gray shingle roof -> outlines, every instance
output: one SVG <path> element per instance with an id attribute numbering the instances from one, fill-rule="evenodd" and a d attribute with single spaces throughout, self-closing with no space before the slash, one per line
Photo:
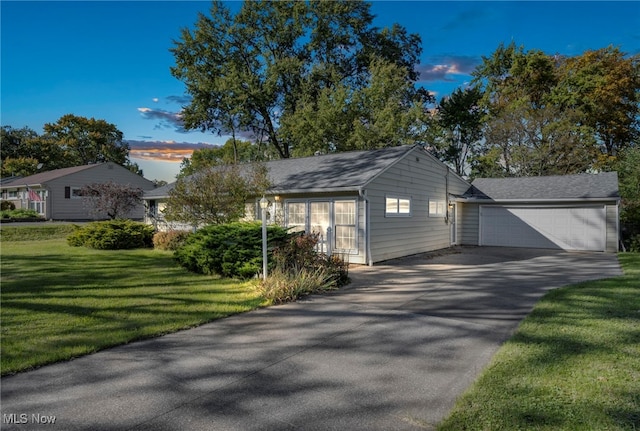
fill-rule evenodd
<path id="1" fill-rule="evenodd" d="M 366 185 L 370 181 L 405 155 L 415 147 L 412 146 L 399 146 L 375 150 L 365 151 L 356 151 L 309 157 L 271 161 L 266 164 L 272 184 L 271 192 L 288 192 L 354 190 Z"/>
<path id="2" fill-rule="evenodd" d="M 7 186 L 16 187 L 40 184 L 45 184 L 49 181 L 59 178 L 98 166 L 96 163 L 91 165 L 85 165 L 73 167 L 59 169 L 48 171 L 17 179 L 6 184 Z M 5 183 L 2 184 L 4 187 Z"/>
<path id="3" fill-rule="evenodd" d="M 413 149 L 416 146 L 398 146 L 374 150 L 356 151 L 298 158 L 284 159 L 271 161 L 264 163 L 268 170 L 271 183 L 270 193 L 300 193 L 346 191 L 354 191 L 362 187 Z M 167 185 L 145 193 L 145 199 L 155 199 L 167 197 L 175 183 Z"/>
<path id="4" fill-rule="evenodd" d="M 528 199 L 533 200 L 592 199 L 600 199 L 604 198 L 615 199 L 619 197 L 617 172 L 606 172 L 597 174 L 583 174 L 560 176 L 525 177 L 505 178 L 478 178 L 472 182 L 472 187 L 464 196 L 470 198 L 501 200 L 519 200 Z"/>

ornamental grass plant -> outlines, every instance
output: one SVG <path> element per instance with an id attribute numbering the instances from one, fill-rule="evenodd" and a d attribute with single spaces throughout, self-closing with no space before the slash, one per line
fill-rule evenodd
<path id="1" fill-rule="evenodd" d="M 304 296 L 314 293 L 320 293 L 336 289 L 348 283 L 348 264 L 338 255 L 328 256 L 316 251 L 319 238 L 316 234 L 294 234 L 287 242 L 273 251 L 274 268 L 270 273 L 266 280 L 261 280 L 258 285 L 258 292 L 271 304 L 279 304 L 292 301 Z"/>

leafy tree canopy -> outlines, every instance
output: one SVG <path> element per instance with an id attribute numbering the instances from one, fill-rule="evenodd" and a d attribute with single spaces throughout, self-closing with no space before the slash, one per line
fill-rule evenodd
<path id="1" fill-rule="evenodd" d="M 192 154 L 190 158 L 184 158 L 181 164 L 180 171 L 177 177 L 183 177 L 192 175 L 204 168 L 225 164 L 231 164 L 262 161 L 270 158 L 268 152 L 265 156 L 265 147 L 248 141 L 231 138 L 227 140 L 223 146 L 213 146 L 209 148 L 203 148 L 195 150 Z"/>
<path id="2" fill-rule="evenodd" d="M 398 25 L 383 30 L 373 27 L 369 4 L 361 1 L 246 1 L 235 16 L 219 1 L 213 1 L 210 16 L 199 15 L 194 30 L 185 29 L 172 50 L 177 64 L 171 70 L 173 75 L 184 82 L 192 101 L 184 108 L 183 117 L 187 128 L 209 130 L 220 134 L 251 133 L 256 142 L 266 142 L 282 158 L 321 150 L 330 151 L 357 146 L 376 132 L 389 137 L 389 129 L 406 130 L 409 117 L 398 119 L 393 102 L 409 109 L 424 100 L 426 93 L 404 86 L 404 82 L 412 82 L 419 76 L 414 69 L 421 51 L 420 38 Z M 392 89 L 375 87 L 374 83 L 394 82 Z M 361 99 L 372 96 L 366 92 L 374 92 L 378 100 L 367 100 L 365 107 Z M 360 127 L 353 138 L 347 131 L 354 129 L 354 123 Z M 317 121 L 311 117 L 312 111 L 322 118 Z M 302 133 L 301 130 L 313 130 L 314 134 Z M 383 120 L 385 110 L 392 115 Z M 389 143 L 379 137 L 374 141 Z M 327 127 L 334 120 L 339 122 Z M 366 112 L 366 108 L 378 111 Z"/>
<path id="3" fill-rule="evenodd" d="M 164 214 L 165 220 L 186 223 L 196 226 L 227 223 L 232 221 L 236 221 L 245 215 L 245 204 L 251 197 L 260 196 L 269 187 L 269 183 L 266 166 L 257 163 L 242 165 L 233 164 L 208 167 L 199 170 L 191 176 L 179 178 L 170 192 Z"/>
<path id="4" fill-rule="evenodd" d="M 637 146 L 640 133 L 640 56 L 628 56 L 611 47 L 594 51 L 587 51 L 582 55 L 568 58 L 548 55 L 536 50 L 526 51 L 512 43 L 507 46 L 502 45 L 489 57 L 483 57 L 483 63 L 474 71 L 475 82 L 483 92 L 481 105 L 485 113 L 482 144 L 473 158 L 473 176 L 525 176 L 580 173 L 603 168 L 602 161 L 629 147 Z"/>
<path id="5" fill-rule="evenodd" d="M 44 125 L 44 134 L 40 135 L 29 128 L 15 129 L 10 126 L 3 126 L 1 130 L 2 166 L 2 177 L 14 174 L 24 176 L 32 175 L 38 171 L 45 171 L 94 163 L 114 162 L 127 168 L 133 172 L 142 175 L 140 168 L 129 160 L 129 145 L 123 138 L 122 132 L 114 125 L 105 121 L 68 114 L 63 116 L 56 123 L 48 123 Z"/>

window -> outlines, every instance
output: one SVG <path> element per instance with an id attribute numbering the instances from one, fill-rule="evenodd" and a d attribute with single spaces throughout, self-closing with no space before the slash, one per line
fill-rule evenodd
<path id="1" fill-rule="evenodd" d="M 429 217 L 445 217 L 446 213 L 446 202 L 443 200 L 431 200 L 430 198 L 429 203 Z"/>
<path id="2" fill-rule="evenodd" d="M 293 231 L 303 231 L 316 233 L 320 235 L 319 242 L 317 247 L 319 251 L 326 252 L 327 244 L 332 243 L 332 249 L 342 252 L 357 253 L 357 227 L 356 200 L 340 200 L 318 201 L 309 200 L 300 202 L 287 202 L 285 206 L 287 226 Z M 327 238 L 327 228 L 331 228 L 331 238 Z"/>
<path id="3" fill-rule="evenodd" d="M 81 188 L 77 187 L 73 187 L 67 186 L 65 188 L 65 199 L 78 199 L 82 198 L 81 193 L 80 195 Z"/>
<path id="4" fill-rule="evenodd" d="M 407 198 L 393 197 L 388 196 L 386 199 L 385 216 L 402 216 L 407 217 L 411 216 L 411 200 Z"/>
<path id="5" fill-rule="evenodd" d="M 292 228 L 291 231 L 304 231 L 306 224 L 306 203 L 302 202 L 289 202 L 287 205 L 287 226 Z"/>
<path id="6" fill-rule="evenodd" d="M 335 249 L 340 250 L 356 250 L 356 210 L 355 201 L 335 201 L 334 206 L 335 241 Z"/>

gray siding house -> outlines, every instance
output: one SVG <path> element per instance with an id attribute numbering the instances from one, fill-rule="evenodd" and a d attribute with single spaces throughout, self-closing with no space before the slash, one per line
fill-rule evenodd
<path id="1" fill-rule="evenodd" d="M 401 146 L 367 151 L 359 151 L 265 162 L 272 185 L 265 196 L 269 201 L 266 217 L 269 223 L 277 223 L 295 230 L 318 233 L 322 237 L 321 250 L 340 254 L 350 263 L 367 264 L 459 245 L 555 248 L 573 250 L 617 251 L 618 237 L 618 189 L 616 173 L 554 177 L 487 179 L 479 179 L 470 184 L 452 171 L 443 163 L 419 146 Z M 162 208 L 174 184 L 144 193 L 148 211 L 146 220 L 160 229 L 192 229 L 192 227 L 171 225 L 162 219 Z M 247 204 L 246 220 L 261 220 L 259 197 Z"/>
<path id="2" fill-rule="evenodd" d="M 417 146 L 402 146 L 368 151 L 358 151 L 292 159 L 275 160 L 265 163 L 272 185 L 266 197 L 271 201 L 266 214 L 270 223 L 278 223 L 296 230 L 318 233 L 322 238 L 324 251 L 330 246 L 333 253 L 340 253 L 350 263 L 368 264 L 403 256 L 449 247 L 452 242 L 452 209 L 448 204 L 451 196 L 462 194 L 471 186 L 428 152 Z M 147 221 L 161 228 L 171 227 L 162 218 L 161 211 L 172 184 L 144 194 L 149 212 Z M 257 198 L 247 205 L 247 219 L 262 219 Z"/>
<path id="3" fill-rule="evenodd" d="M 51 220 L 92 220 L 78 193 L 83 186 L 94 183 L 103 183 L 111 181 L 139 188 L 148 191 L 155 188 L 154 183 L 142 177 L 115 163 L 103 163 L 79 166 L 48 171 L 22 178 L 14 179 L 1 183 L 2 199 L 13 203 L 18 208 L 26 208 L 33 209 L 46 219 Z M 143 220 L 145 212 L 143 203 L 137 209 L 130 214 L 130 219 Z"/>

